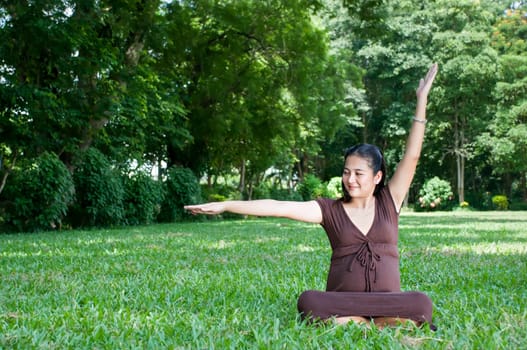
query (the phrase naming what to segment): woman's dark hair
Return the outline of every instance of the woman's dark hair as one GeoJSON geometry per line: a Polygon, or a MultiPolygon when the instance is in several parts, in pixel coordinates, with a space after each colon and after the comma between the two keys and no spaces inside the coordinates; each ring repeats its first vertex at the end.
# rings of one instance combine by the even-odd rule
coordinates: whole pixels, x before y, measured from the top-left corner
{"type": "MultiPolygon", "coordinates": [[[[380,182],[376,186],[374,190],[374,195],[377,195],[380,191],[385,185],[386,172],[386,168],[384,158],[382,153],[378,147],[374,145],[368,144],[359,144],[349,148],[345,152],[344,161],[350,156],[355,155],[368,161],[368,164],[375,175],[378,171],[382,171],[382,177],[380,182]]],[[[346,202],[351,201],[351,197],[348,192],[343,182],[341,183],[343,195],[342,201],[346,202]]]]}

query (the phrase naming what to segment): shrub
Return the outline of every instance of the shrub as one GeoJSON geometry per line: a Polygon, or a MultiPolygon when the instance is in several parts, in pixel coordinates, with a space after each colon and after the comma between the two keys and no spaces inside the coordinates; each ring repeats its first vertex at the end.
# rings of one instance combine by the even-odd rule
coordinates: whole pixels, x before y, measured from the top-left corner
{"type": "Polygon", "coordinates": [[[516,201],[514,201],[510,203],[509,208],[509,210],[526,211],[527,211],[527,202],[520,200],[516,201]]]}
{"type": "Polygon", "coordinates": [[[473,209],[468,201],[464,201],[460,203],[459,206],[455,206],[453,209],[453,210],[460,211],[469,211],[473,210],[473,209]]]}
{"type": "Polygon", "coordinates": [[[257,187],[253,193],[253,199],[270,199],[288,201],[302,201],[303,199],[301,195],[296,191],[292,189],[285,188],[281,188],[278,184],[267,181],[268,182],[263,182],[257,187]]]}
{"type": "Polygon", "coordinates": [[[216,184],[212,186],[206,185],[201,185],[201,196],[203,200],[210,201],[220,201],[219,199],[215,199],[216,196],[220,196],[217,198],[223,198],[223,200],[240,199],[241,197],[240,193],[236,187],[231,185],[223,184],[216,184]]]}
{"type": "Polygon", "coordinates": [[[117,225],[124,223],[125,216],[124,203],[125,192],[123,182],[119,174],[111,165],[105,156],[94,147],[85,151],[75,164],[76,168],[73,177],[77,195],[77,199],[72,209],[69,218],[73,226],[92,226],[101,227],[117,225]]]}
{"type": "Polygon", "coordinates": [[[159,217],[159,221],[170,222],[178,221],[191,218],[192,216],[185,211],[183,206],[187,204],[195,204],[201,202],[201,188],[198,180],[190,169],[177,166],[172,166],[167,173],[167,179],[164,185],[165,187],[165,196],[159,217]]]}
{"type": "Polygon", "coordinates": [[[490,192],[468,192],[466,193],[465,194],[465,199],[470,203],[472,207],[478,210],[493,210],[492,197],[490,192]]]}
{"type": "Polygon", "coordinates": [[[331,198],[338,198],[342,197],[342,178],[340,177],[334,177],[332,178],[331,178],[327,185],[327,191],[326,189],[327,195],[331,198]]]}
{"type": "Polygon", "coordinates": [[[277,200],[294,201],[302,201],[303,199],[300,193],[291,189],[283,188],[279,188],[275,186],[270,189],[270,198],[273,199],[277,200]]]}
{"type": "Polygon", "coordinates": [[[131,225],[145,224],[149,224],[155,221],[160,210],[164,195],[162,185],[162,183],[152,178],[150,175],[143,172],[139,172],[131,176],[124,178],[125,194],[125,212],[126,222],[131,225]]]}
{"type": "Polygon", "coordinates": [[[508,207],[509,205],[507,196],[503,195],[496,195],[492,197],[492,201],[494,209],[499,210],[508,210],[508,207]]]}
{"type": "Polygon", "coordinates": [[[451,208],[453,198],[453,194],[451,186],[448,182],[437,177],[433,177],[425,182],[425,183],[419,192],[419,204],[416,208],[416,210],[430,211],[443,209],[447,209],[451,208]]]}
{"type": "Polygon", "coordinates": [[[319,178],[312,174],[308,174],[304,176],[304,179],[298,185],[297,190],[300,195],[304,201],[315,199],[324,196],[326,193],[326,187],[319,178]]]}
{"type": "Polygon", "coordinates": [[[209,200],[209,201],[216,202],[222,202],[228,200],[228,198],[223,195],[219,194],[211,194],[208,196],[209,200]]]}
{"type": "Polygon", "coordinates": [[[61,228],[63,220],[67,213],[68,207],[74,199],[74,185],[70,172],[55,154],[46,152],[22,169],[13,173],[10,182],[10,186],[6,187],[5,195],[10,204],[7,206],[4,220],[6,224],[20,231],[35,231],[61,228]]]}
{"type": "Polygon", "coordinates": [[[252,193],[252,199],[265,199],[270,198],[271,194],[270,195],[270,190],[272,186],[268,181],[264,181],[255,186],[254,187],[252,193]]]}

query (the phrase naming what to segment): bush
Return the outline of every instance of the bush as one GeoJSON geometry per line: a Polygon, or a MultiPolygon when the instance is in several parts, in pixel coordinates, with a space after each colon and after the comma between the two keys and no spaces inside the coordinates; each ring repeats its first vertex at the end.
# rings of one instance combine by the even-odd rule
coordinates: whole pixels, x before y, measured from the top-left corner
{"type": "Polygon", "coordinates": [[[178,221],[191,218],[192,216],[185,211],[183,206],[189,204],[196,204],[201,202],[201,188],[198,180],[190,169],[177,166],[172,166],[167,173],[167,179],[165,183],[165,196],[159,217],[159,221],[170,222],[178,221]]]}
{"type": "Polygon", "coordinates": [[[459,206],[464,209],[466,209],[470,207],[470,205],[467,201],[463,201],[459,206]]]}
{"type": "Polygon", "coordinates": [[[210,194],[208,197],[210,202],[222,202],[228,200],[228,198],[223,195],[219,194],[210,194]]]}
{"type": "Polygon", "coordinates": [[[271,194],[270,195],[270,190],[272,186],[268,181],[264,181],[255,186],[254,187],[252,193],[252,199],[265,199],[270,198],[271,194]]]}
{"type": "Polygon", "coordinates": [[[425,182],[425,183],[419,192],[419,203],[415,210],[429,211],[451,209],[453,202],[453,194],[451,186],[448,182],[437,177],[433,177],[425,182]]]}
{"type": "Polygon", "coordinates": [[[472,211],[473,209],[468,201],[464,201],[460,203],[459,206],[457,206],[453,207],[453,210],[458,211],[472,211]]]}
{"type": "Polygon", "coordinates": [[[131,176],[124,178],[125,196],[125,215],[127,224],[133,225],[144,224],[149,224],[155,222],[160,210],[164,195],[161,182],[153,179],[150,175],[143,172],[139,172],[131,176]]]}
{"type": "Polygon", "coordinates": [[[327,185],[327,191],[326,189],[327,195],[331,198],[338,198],[342,197],[342,178],[340,177],[334,177],[332,178],[331,178],[327,185]]]}
{"type": "Polygon", "coordinates": [[[527,202],[520,200],[516,201],[513,201],[509,206],[509,210],[526,211],[527,211],[527,202]]]}
{"type": "Polygon", "coordinates": [[[469,192],[465,194],[465,196],[466,200],[470,203],[472,207],[478,210],[493,210],[492,197],[490,193],[491,192],[469,192]]]}
{"type": "Polygon", "coordinates": [[[219,198],[223,198],[223,200],[229,200],[240,199],[241,197],[239,190],[235,186],[224,184],[216,184],[213,186],[201,185],[201,198],[208,202],[213,201],[220,201],[220,199],[215,199],[215,197],[219,198]]]}
{"type": "Polygon", "coordinates": [[[4,223],[20,231],[35,231],[61,228],[63,220],[67,213],[68,207],[74,199],[75,190],[70,172],[55,154],[46,152],[37,158],[35,162],[22,169],[13,173],[4,194],[9,204],[6,208],[4,223]]]}
{"type": "Polygon", "coordinates": [[[123,224],[125,219],[124,201],[125,193],[123,182],[118,172],[112,168],[111,164],[103,154],[94,147],[85,151],[75,164],[76,168],[73,177],[77,195],[77,199],[72,209],[69,218],[73,226],[90,226],[103,227],[123,224]]]}
{"type": "Polygon", "coordinates": [[[494,209],[499,210],[508,210],[509,204],[507,197],[508,196],[502,195],[496,195],[492,197],[492,202],[494,209]]]}
{"type": "Polygon", "coordinates": [[[270,199],[286,201],[302,201],[303,199],[299,192],[286,188],[281,188],[278,184],[267,181],[259,184],[255,189],[253,193],[253,199],[270,199]]]}
{"type": "Polygon", "coordinates": [[[298,192],[291,189],[281,188],[279,188],[275,186],[270,189],[270,197],[271,199],[288,201],[301,201],[303,200],[302,196],[298,192]]]}
{"type": "Polygon", "coordinates": [[[326,187],[319,178],[311,174],[304,175],[303,181],[298,184],[297,189],[298,192],[301,196],[304,201],[315,199],[326,195],[327,193],[326,187]]]}

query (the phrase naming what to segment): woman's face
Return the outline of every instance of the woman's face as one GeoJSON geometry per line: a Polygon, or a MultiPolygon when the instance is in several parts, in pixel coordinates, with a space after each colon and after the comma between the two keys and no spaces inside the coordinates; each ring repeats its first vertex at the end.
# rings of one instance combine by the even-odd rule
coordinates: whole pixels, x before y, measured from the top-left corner
{"type": "Polygon", "coordinates": [[[344,186],[351,197],[368,197],[373,195],[376,186],[382,178],[382,172],[378,171],[376,175],[370,166],[368,160],[355,155],[351,155],[346,158],[342,178],[344,186]]]}

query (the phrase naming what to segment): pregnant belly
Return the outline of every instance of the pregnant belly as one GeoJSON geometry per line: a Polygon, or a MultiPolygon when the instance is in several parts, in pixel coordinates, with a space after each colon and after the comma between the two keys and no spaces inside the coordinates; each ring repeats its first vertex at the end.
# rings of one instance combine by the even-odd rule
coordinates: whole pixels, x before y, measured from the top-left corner
{"type": "Polygon", "coordinates": [[[362,292],[368,291],[369,288],[371,292],[400,292],[400,279],[399,262],[397,257],[382,255],[380,261],[376,261],[373,269],[369,266],[363,266],[356,258],[355,254],[332,260],[328,276],[326,290],[331,291],[362,292]]]}

